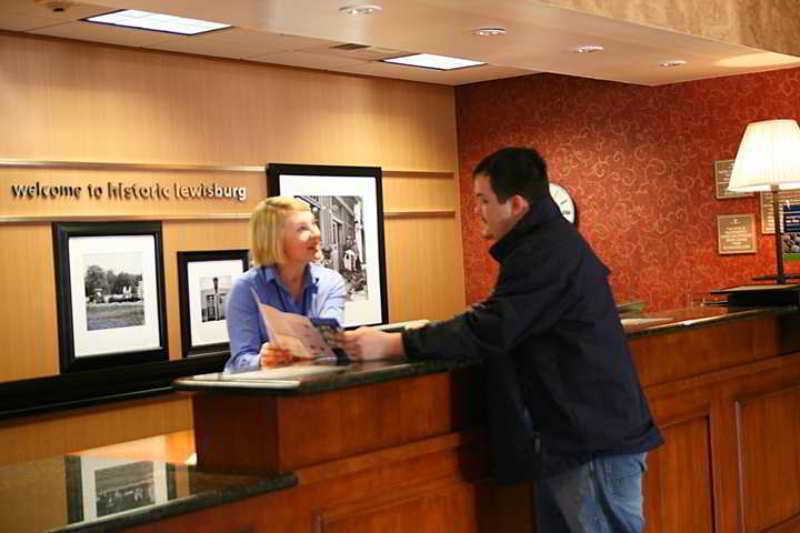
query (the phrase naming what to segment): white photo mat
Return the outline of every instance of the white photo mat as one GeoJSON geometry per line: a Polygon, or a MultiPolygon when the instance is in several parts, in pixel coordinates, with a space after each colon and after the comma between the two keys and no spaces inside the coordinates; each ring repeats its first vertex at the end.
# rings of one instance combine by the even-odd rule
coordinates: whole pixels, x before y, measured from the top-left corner
{"type": "Polygon", "coordinates": [[[159,316],[158,310],[159,292],[157,276],[155,236],[151,235],[113,235],[103,236],[71,237],[68,245],[69,255],[71,302],[72,312],[74,353],[75,359],[97,355],[149,350],[161,348],[159,316]],[[133,253],[141,253],[142,263],[142,279],[144,299],[144,321],[143,325],[88,331],[86,300],[84,292],[84,279],[88,265],[84,259],[94,254],[133,253]]]}
{"type": "Polygon", "coordinates": [[[242,260],[229,260],[193,261],[187,263],[187,279],[189,303],[189,316],[192,347],[229,342],[229,338],[225,319],[206,322],[202,321],[201,282],[202,278],[216,277],[221,278],[226,276],[230,277],[230,288],[238,277],[243,274],[242,260]]]}

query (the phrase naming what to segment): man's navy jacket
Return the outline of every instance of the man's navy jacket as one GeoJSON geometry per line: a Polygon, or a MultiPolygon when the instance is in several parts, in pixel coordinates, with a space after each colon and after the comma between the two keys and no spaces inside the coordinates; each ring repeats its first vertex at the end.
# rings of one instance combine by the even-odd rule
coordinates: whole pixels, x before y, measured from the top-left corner
{"type": "Polygon", "coordinates": [[[489,250],[501,267],[493,294],[457,317],[403,333],[404,348],[409,358],[483,359],[493,459],[496,481],[506,483],[555,475],[597,456],[641,452],[657,447],[663,442],[641,389],[607,279],[609,272],[570,222],[563,218],[550,196],[535,203],[527,214],[489,250]]]}

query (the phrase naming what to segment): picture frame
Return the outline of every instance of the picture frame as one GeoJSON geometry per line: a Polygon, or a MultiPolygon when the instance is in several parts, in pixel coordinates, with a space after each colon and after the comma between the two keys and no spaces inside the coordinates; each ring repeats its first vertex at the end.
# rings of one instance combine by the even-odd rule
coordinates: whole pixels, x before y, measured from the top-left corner
{"type": "Polygon", "coordinates": [[[321,265],[337,271],[345,278],[348,294],[344,315],[344,327],[380,325],[388,322],[388,305],[383,217],[382,186],[382,171],[380,167],[335,166],[327,165],[305,165],[270,163],[266,168],[268,195],[295,197],[309,204],[320,228],[322,253],[321,265]]]}
{"type": "Polygon", "coordinates": [[[180,305],[182,349],[183,357],[227,353],[229,348],[229,340],[225,319],[225,307],[227,296],[235,279],[249,269],[248,249],[238,250],[204,251],[177,252],[180,305]]]}
{"type": "MultiPolygon", "coordinates": [[[[761,219],[761,234],[775,234],[774,217],[772,203],[772,191],[761,191],[760,196],[759,208],[761,219]]],[[[784,206],[796,205],[800,204],[800,190],[781,190],[778,194],[778,199],[782,210],[784,206]]],[[[783,232],[783,220],[781,220],[781,229],[783,232]]]]}
{"type": "Polygon", "coordinates": [[[730,159],[726,160],[720,160],[714,161],[713,168],[715,187],[715,197],[720,200],[727,199],[744,198],[753,197],[755,193],[751,192],[734,192],[728,191],[728,186],[735,159],[730,159]]]}
{"type": "Polygon", "coordinates": [[[100,519],[120,513],[133,511],[165,503],[177,497],[175,467],[171,464],[160,461],[137,460],[89,456],[64,456],[67,503],[67,518],[69,524],[100,519]]]}
{"type": "Polygon", "coordinates": [[[718,253],[722,255],[733,254],[756,253],[757,247],[755,214],[728,214],[728,215],[717,215],[718,245],[718,253]]]}
{"type": "Polygon", "coordinates": [[[60,371],[65,373],[168,360],[161,222],[132,222],[56,222],[52,224],[57,299],[60,371]]]}

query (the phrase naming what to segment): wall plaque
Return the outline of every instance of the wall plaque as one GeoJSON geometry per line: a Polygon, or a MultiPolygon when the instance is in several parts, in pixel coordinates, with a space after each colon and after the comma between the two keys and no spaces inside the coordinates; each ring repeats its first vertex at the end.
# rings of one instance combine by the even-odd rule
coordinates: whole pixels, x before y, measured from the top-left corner
{"type": "Polygon", "coordinates": [[[714,162],[715,195],[717,199],[727,199],[738,198],[753,197],[755,193],[749,192],[741,193],[728,191],[727,188],[729,183],[734,162],[734,158],[729,160],[719,160],[714,162]]]}
{"type": "Polygon", "coordinates": [[[755,253],[757,250],[757,244],[755,230],[755,215],[751,214],[735,214],[731,215],[717,215],[718,242],[718,253],[723,254],[755,253]]]}
{"type": "MultiPolygon", "coordinates": [[[[772,202],[772,193],[768,191],[760,193],[761,229],[761,234],[774,234],[774,222],[772,202]]],[[[779,191],[779,205],[782,207],[788,205],[796,205],[800,204],[800,190],[779,191]]]]}

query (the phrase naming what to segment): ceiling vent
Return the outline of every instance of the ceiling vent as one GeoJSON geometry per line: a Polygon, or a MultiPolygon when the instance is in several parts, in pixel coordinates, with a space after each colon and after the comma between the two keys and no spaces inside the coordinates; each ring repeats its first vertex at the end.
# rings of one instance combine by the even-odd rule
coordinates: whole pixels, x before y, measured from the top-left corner
{"type": "Polygon", "coordinates": [[[364,45],[353,43],[345,43],[329,47],[332,49],[349,51],[365,49],[370,47],[368,45],[364,45]]]}
{"type": "Polygon", "coordinates": [[[395,57],[404,53],[404,52],[393,49],[385,48],[354,43],[342,43],[317,49],[306,49],[305,52],[343,57],[356,60],[365,61],[375,61],[391,57],[395,57]]]}

